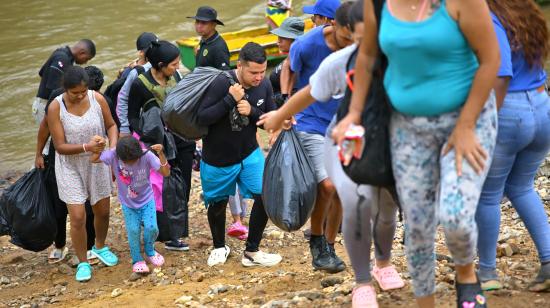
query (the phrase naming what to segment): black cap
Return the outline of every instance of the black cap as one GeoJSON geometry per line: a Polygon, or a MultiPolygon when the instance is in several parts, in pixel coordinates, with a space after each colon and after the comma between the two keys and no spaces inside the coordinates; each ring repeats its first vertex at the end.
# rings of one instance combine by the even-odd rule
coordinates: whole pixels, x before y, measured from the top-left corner
{"type": "Polygon", "coordinates": [[[191,17],[186,17],[201,21],[213,21],[220,25],[224,26],[224,23],[217,19],[217,14],[216,10],[211,7],[207,6],[203,6],[198,8],[196,15],[191,17]]]}
{"type": "Polygon", "coordinates": [[[159,41],[156,35],[150,32],[145,32],[141,34],[140,34],[136,42],[136,47],[138,51],[144,50],[150,47],[151,43],[155,41],[159,41]]]}

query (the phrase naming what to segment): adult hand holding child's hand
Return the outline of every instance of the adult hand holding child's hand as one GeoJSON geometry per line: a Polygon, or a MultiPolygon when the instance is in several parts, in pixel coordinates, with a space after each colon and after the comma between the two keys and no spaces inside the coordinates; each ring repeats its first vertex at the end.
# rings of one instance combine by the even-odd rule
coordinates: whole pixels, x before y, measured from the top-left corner
{"type": "Polygon", "coordinates": [[[86,146],[86,149],[90,152],[97,153],[101,153],[105,147],[106,143],[106,141],[103,137],[96,135],[90,139],[90,140],[86,146]]]}

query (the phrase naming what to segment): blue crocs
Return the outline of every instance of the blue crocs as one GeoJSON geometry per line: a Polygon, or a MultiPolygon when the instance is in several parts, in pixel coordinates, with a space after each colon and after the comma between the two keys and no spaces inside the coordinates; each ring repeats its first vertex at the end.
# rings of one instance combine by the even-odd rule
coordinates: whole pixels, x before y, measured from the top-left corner
{"type": "Polygon", "coordinates": [[[92,268],[90,264],[86,262],[82,262],[78,264],[76,273],[75,277],[78,282],[85,282],[90,280],[92,276],[92,268]]]}
{"type": "Polygon", "coordinates": [[[118,259],[116,255],[110,251],[110,249],[106,246],[100,249],[97,249],[94,245],[91,250],[92,254],[94,255],[102,262],[107,266],[113,266],[117,265],[118,261],[118,259]]]}

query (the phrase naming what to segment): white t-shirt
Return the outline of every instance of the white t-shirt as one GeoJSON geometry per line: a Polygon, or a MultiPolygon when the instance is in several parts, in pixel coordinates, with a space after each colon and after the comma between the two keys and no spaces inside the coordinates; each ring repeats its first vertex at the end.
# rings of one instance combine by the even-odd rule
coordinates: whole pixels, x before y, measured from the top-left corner
{"type": "Polygon", "coordinates": [[[311,76],[309,81],[311,88],[311,96],[320,102],[326,102],[331,99],[342,99],[345,93],[347,85],[346,82],[346,66],[351,55],[357,47],[357,44],[353,44],[331,54],[323,60],[316,72],[311,76]]]}

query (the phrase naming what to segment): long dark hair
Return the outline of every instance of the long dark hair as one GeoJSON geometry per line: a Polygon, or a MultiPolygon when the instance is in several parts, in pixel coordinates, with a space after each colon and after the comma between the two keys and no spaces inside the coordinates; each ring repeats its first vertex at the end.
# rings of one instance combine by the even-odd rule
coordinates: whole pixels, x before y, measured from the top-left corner
{"type": "Polygon", "coordinates": [[[487,0],[490,9],[498,18],[506,30],[508,40],[513,51],[522,50],[526,60],[531,67],[535,66],[539,66],[543,67],[548,54],[548,29],[546,24],[546,20],[540,7],[536,4],[534,0],[487,0]]]}

